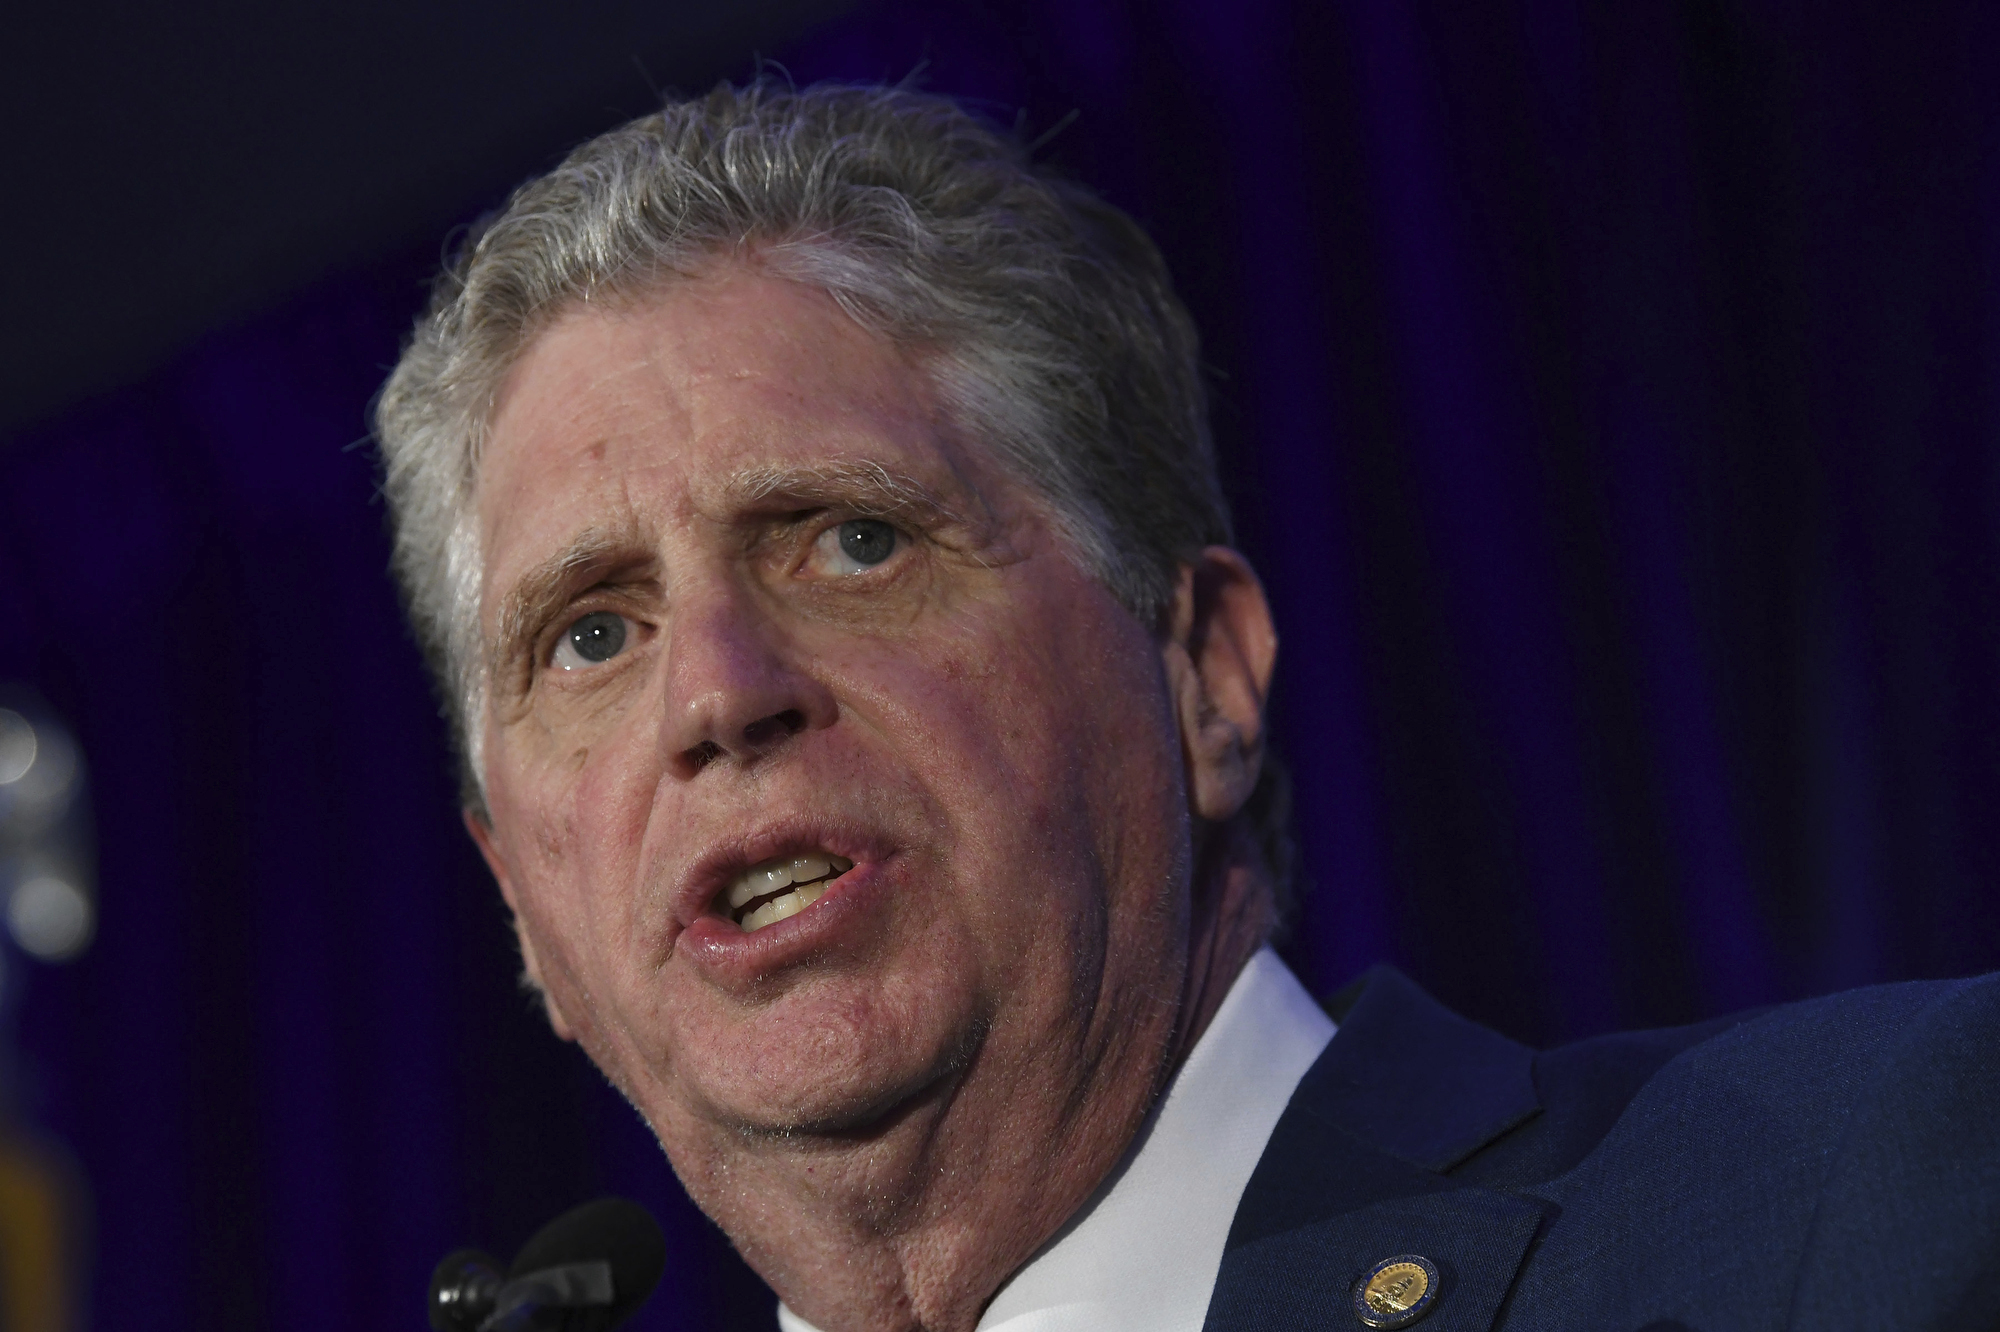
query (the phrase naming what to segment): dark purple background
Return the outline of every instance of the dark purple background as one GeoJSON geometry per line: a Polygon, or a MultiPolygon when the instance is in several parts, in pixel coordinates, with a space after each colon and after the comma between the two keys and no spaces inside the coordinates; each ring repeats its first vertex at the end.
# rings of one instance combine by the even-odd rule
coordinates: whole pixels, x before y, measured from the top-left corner
{"type": "MultiPolygon", "coordinates": [[[[927,58],[926,82],[1039,132],[1080,111],[1046,150],[1143,219],[1166,251],[1204,330],[1243,543],[1266,574],[1286,640],[1276,710],[1297,783],[1308,905],[1290,955],[1316,988],[1392,959],[1459,1009],[1541,1043],[1897,978],[1968,973],[2000,966],[2000,376],[1999,21],[1988,5],[1327,3],[1050,1],[1017,6],[875,4],[777,52],[798,79],[899,77],[927,58]]],[[[502,910],[457,823],[441,730],[389,585],[363,412],[413,313],[432,245],[324,281],[253,321],[208,337],[159,373],[0,445],[0,675],[33,682],[77,728],[92,763],[102,847],[102,934],[81,963],[36,972],[17,1020],[38,1118],[73,1146],[96,1192],[95,1327],[121,1330],[418,1328],[430,1263],[467,1240],[509,1253],[541,1219],[600,1189],[632,1193],[661,1211],[676,1255],[642,1329],[761,1325],[769,1299],[684,1199],[637,1119],[517,993],[502,910]]]]}

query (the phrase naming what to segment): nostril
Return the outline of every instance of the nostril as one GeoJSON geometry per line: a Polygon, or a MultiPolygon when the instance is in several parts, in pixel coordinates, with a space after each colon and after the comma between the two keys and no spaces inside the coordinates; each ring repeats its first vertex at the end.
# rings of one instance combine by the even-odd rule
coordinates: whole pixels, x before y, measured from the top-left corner
{"type": "Polygon", "coordinates": [[[787,709],[752,723],[744,728],[743,736],[746,745],[753,749],[769,745],[805,729],[806,720],[802,712],[796,709],[787,709]]]}
{"type": "Polygon", "coordinates": [[[691,770],[698,772],[723,754],[721,748],[712,741],[704,741],[684,752],[683,758],[691,770]]]}

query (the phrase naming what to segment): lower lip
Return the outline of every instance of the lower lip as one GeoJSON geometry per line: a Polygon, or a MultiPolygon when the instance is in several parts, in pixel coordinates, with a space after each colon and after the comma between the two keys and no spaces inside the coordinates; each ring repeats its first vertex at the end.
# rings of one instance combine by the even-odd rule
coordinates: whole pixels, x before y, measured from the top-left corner
{"type": "Polygon", "coordinates": [[[831,881],[822,896],[794,915],[747,933],[731,918],[711,914],[700,917],[682,931],[675,948],[702,969],[716,973],[719,979],[755,979],[837,943],[866,914],[888,896],[888,864],[882,861],[860,863],[831,881]]]}

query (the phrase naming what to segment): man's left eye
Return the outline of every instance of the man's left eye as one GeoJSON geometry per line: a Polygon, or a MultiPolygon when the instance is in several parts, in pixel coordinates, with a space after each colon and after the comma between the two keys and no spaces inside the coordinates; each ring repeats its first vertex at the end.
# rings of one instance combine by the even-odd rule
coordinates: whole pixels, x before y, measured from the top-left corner
{"type": "Polygon", "coordinates": [[[857,519],[840,523],[821,534],[815,542],[815,561],[823,571],[836,574],[854,574],[882,564],[894,554],[902,540],[899,532],[887,522],[873,519],[857,519]]]}

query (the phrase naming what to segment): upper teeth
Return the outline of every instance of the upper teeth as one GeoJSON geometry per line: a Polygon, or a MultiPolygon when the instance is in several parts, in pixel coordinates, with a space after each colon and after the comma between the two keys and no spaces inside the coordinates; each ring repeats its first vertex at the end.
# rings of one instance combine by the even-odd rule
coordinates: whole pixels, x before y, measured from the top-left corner
{"type": "Polygon", "coordinates": [[[822,897],[828,885],[818,881],[851,870],[853,861],[824,853],[811,853],[762,863],[740,874],[725,896],[732,914],[761,896],[770,898],[740,918],[740,925],[747,933],[797,913],[822,897]]]}

